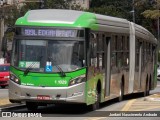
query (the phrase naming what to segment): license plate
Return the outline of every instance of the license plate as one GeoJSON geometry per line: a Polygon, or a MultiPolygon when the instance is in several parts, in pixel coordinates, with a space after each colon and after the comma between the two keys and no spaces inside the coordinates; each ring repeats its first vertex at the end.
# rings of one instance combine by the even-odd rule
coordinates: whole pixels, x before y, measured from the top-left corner
{"type": "Polygon", "coordinates": [[[46,95],[37,95],[37,99],[40,100],[50,100],[50,96],[46,95]]]}

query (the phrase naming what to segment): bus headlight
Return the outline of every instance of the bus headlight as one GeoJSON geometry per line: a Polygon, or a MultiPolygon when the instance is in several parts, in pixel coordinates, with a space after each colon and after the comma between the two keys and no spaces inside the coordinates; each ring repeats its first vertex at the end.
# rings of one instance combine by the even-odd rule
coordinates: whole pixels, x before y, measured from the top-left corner
{"type": "Polygon", "coordinates": [[[85,82],[86,80],[86,79],[85,75],[80,75],[82,76],[78,76],[78,77],[71,80],[70,79],[69,86],[70,86],[81,83],[81,82],[85,82]]]}
{"type": "Polygon", "coordinates": [[[11,80],[16,83],[19,84],[20,84],[20,81],[14,74],[10,73],[10,80],[11,80]]]}

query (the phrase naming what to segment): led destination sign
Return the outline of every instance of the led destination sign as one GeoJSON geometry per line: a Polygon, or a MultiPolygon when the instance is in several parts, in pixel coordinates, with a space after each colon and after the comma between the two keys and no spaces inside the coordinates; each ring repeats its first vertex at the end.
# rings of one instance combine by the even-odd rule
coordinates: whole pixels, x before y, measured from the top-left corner
{"type": "Polygon", "coordinates": [[[24,28],[22,32],[22,35],[29,36],[36,36],[51,37],[77,37],[77,30],[68,30],[54,29],[50,29],[36,28],[37,29],[31,28],[24,28]]]}

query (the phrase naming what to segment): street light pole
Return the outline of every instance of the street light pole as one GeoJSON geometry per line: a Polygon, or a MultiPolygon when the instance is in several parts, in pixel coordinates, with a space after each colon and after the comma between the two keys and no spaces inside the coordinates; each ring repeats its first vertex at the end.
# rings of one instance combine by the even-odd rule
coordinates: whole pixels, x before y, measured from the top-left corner
{"type": "Polygon", "coordinates": [[[160,34],[159,31],[160,31],[159,26],[159,18],[158,16],[157,25],[157,31],[158,35],[157,33],[158,43],[159,41],[160,34]]]}
{"type": "Polygon", "coordinates": [[[133,21],[135,24],[135,9],[134,4],[134,0],[132,0],[132,13],[133,21]]]}

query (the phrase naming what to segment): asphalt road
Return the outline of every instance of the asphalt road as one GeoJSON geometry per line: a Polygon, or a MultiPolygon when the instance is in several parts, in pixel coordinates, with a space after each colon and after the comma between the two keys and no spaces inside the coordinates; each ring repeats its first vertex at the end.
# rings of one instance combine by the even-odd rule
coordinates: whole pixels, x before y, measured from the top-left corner
{"type": "MultiPolygon", "coordinates": [[[[113,114],[113,116],[114,116],[114,112],[116,114],[118,113],[115,111],[120,111],[126,113],[126,111],[139,111],[137,112],[141,114],[146,113],[142,111],[149,111],[147,112],[156,111],[160,111],[160,101],[146,101],[144,97],[140,97],[143,95],[139,94],[133,94],[135,95],[125,96],[125,100],[124,100],[121,102],[117,102],[117,99],[116,99],[109,101],[106,102],[102,104],[100,109],[95,111],[92,111],[88,108],[90,107],[75,105],[70,105],[72,106],[66,105],[59,105],[57,106],[53,105],[41,107],[37,110],[32,112],[27,110],[26,108],[8,109],[7,112],[16,113],[24,114],[37,113],[40,117],[41,115],[44,117],[40,118],[25,118],[25,120],[29,119],[36,120],[44,119],[47,120],[53,119],[70,120],[107,120],[132,120],[132,119],[139,120],[145,120],[143,119],[150,120],[159,120],[159,117],[123,117],[119,116],[119,117],[109,117],[106,115],[104,114],[113,114]],[[142,113],[140,112],[141,110],[142,112],[142,113]]],[[[150,93],[150,97],[151,96],[155,94],[160,93],[160,81],[158,81],[158,84],[156,89],[151,91],[150,93]]],[[[3,98],[8,96],[8,90],[6,89],[0,89],[0,95],[1,97],[0,98],[3,98]]],[[[10,118],[13,119],[18,120],[22,118],[20,118],[14,117],[16,118],[10,118]]],[[[154,112],[155,114],[158,112],[154,112]]],[[[4,118],[0,118],[0,120],[2,119],[4,118]]]]}
{"type": "Polygon", "coordinates": [[[4,88],[6,89],[3,88],[3,90],[0,86],[0,99],[3,98],[8,98],[8,87],[4,88]]]}

